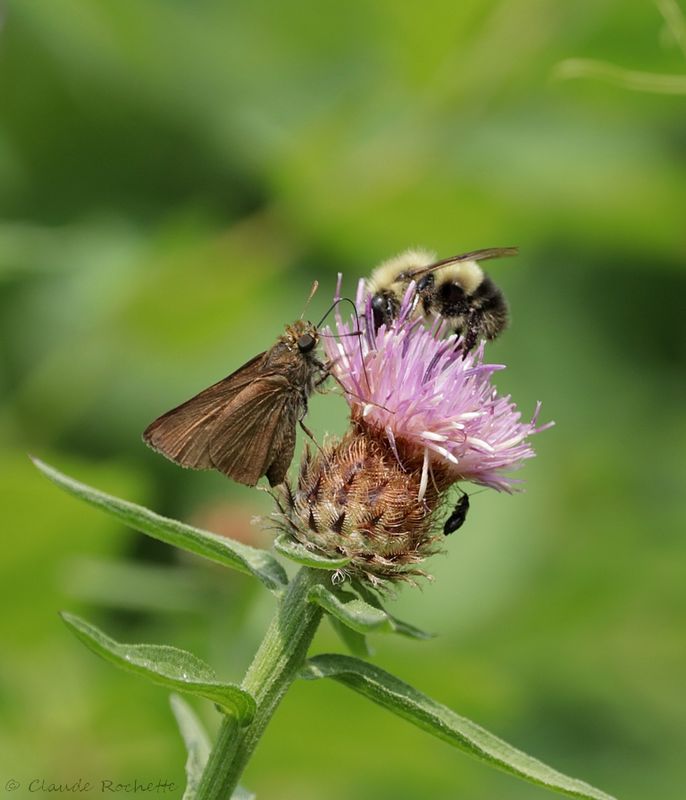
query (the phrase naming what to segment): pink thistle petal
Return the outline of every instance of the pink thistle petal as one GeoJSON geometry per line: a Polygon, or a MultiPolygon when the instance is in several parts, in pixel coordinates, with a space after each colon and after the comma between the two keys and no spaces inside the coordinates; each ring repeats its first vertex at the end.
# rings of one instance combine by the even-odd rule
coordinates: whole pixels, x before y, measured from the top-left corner
{"type": "MultiPolygon", "coordinates": [[[[531,422],[523,423],[519,412],[509,395],[501,397],[491,382],[492,376],[505,366],[484,363],[484,342],[463,357],[457,336],[442,337],[447,325],[439,318],[427,329],[415,312],[418,300],[413,282],[406,290],[397,319],[390,326],[382,325],[375,334],[371,308],[371,297],[361,280],[356,297],[363,335],[326,338],[324,347],[333,364],[332,371],[344,389],[348,403],[357,418],[363,419],[365,424],[384,433],[393,452],[398,456],[397,441],[409,443],[423,453],[426,475],[432,463],[438,463],[457,480],[468,481],[511,493],[519,482],[504,474],[519,467],[535,454],[528,440],[530,436],[550,427],[553,423],[536,427],[541,403],[536,406],[531,422]]],[[[345,323],[337,309],[334,332],[344,336],[357,330],[354,318],[345,323]]],[[[340,279],[335,296],[340,296],[340,279]]]]}

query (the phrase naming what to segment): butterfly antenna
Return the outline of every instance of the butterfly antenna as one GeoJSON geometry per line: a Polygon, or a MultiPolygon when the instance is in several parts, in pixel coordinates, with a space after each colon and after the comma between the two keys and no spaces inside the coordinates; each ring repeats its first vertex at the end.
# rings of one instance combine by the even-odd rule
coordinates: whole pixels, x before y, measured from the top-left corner
{"type": "Polygon", "coordinates": [[[300,319],[303,320],[305,312],[310,303],[318,288],[319,284],[316,279],[313,283],[311,290],[302,312],[300,319]]]}
{"type": "Polygon", "coordinates": [[[329,334],[319,333],[319,336],[326,338],[344,338],[356,336],[362,336],[364,335],[362,331],[354,331],[349,333],[341,334],[329,334]]]}
{"type": "MultiPolygon", "coordinates": [[[[337,298],[330,306],[325,313],[322,318],[316,326],[318,330],[328,316],[340,303],[345,302],[350,303],[353,308],[357,320],[357,310],[354,305],[353,301],[346,297],[341,298],[337,298]]],[[[358,327],[359,330],[359,324],[358,327]]]]}
{"type": "MultiPolygon", "coordinates": [[[[342,298],[337,298],[329,308],[316,327],[319,328],[325,320],[328,315],[342,302],[347,302],[351,305],[356,322],[357,328],[355,335],[361,336],[362,334],[360,326],[359,315],[354,302],[350,298],[344,297],[342,298]]],[[[368,390],[371,391],[371,387],[365,364],[364,355],[362,348],[361,337],[359,343],[361,362],[368,390]]]]}

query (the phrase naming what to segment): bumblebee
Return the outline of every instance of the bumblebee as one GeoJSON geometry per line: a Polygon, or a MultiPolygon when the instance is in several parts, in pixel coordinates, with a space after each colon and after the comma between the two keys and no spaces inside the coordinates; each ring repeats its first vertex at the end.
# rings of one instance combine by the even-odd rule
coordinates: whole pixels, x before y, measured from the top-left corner
{"type": "Polygon", "coordinates": [[[479,262],[505,256],[517,255],[519,249],[515,247],[476,250],[438,261],[434,253],[421,249],[411,249],[379,265],[373,272],[367,283],[372,299],[372,310],[375,329],[396,319],[404,293],[411,281],[415,281],[421,312],[429,319],[436,315],[445,318],[454,332],[463,337],[463,350],[468,353],[481,338],[492,340],[498,337],[507,326],[509,319],[508,307],[503,293],[480,267],[479,262]]]}

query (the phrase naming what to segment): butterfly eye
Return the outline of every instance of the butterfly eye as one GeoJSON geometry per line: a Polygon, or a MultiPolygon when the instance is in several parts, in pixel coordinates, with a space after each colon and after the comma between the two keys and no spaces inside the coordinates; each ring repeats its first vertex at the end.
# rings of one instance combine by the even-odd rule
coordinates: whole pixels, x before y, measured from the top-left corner
{"type": "Polygon", "coordinates": [[[305,353],[309,352],[314,348],[316,343],[315,338],[309,334],[305,334],[300,336],[297,342],[298,349],[301,353],[305,353]]]}

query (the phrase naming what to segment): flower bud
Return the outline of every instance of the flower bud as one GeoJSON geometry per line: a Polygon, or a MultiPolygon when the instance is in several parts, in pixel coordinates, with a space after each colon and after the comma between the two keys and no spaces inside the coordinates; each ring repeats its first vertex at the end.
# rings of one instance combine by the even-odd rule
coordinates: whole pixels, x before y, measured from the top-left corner
{"type": "Polygon", "coordinates": [[[327,443],[321,452],[307,448],[302,459],[296,487],[287,483],[278,488],[279,524],[306,548],[332,558],[349,557],[350,562],[343,571],[350,576],[366,579],[375,584],[385,580],[402,580],[426,574],[416,566],[437,551],[438,536],[433,535],[434,517],[440,499],[440,486],[430,481],[422,495],[422,466],[402,465],[385,438],[362,424],[356,424],[341,440],[327,443]]]}

